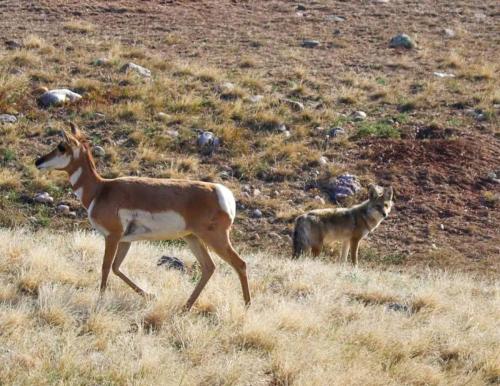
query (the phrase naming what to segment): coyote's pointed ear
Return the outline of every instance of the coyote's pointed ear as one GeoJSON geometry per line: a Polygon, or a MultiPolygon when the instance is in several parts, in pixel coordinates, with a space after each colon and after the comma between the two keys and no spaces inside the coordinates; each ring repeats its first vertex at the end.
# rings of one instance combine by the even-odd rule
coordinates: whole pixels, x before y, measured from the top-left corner
{"type": "Polygon", "coordinates": [[[393,197],[393,190],[392,186],[388,186],[390,187],[384,189],[384,200],[387,201],[391,201],[393,197]]]}
{"type": "Polygon", "coordinates": [[[376,186],[377,185],[371,184],[369,186],[369,197],[371,200],[375,200],[375,199],[379,198],[379,193],[376,186]]]}

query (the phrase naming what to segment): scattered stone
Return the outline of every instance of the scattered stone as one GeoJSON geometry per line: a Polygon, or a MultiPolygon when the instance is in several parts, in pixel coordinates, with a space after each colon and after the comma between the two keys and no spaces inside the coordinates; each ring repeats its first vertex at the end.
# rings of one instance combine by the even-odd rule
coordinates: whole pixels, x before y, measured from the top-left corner
{"type": "Polygon", "coordinates": [[[155,117],[156,119],[160,121],[164,121],[164,122],[169,120],[173,117],[172,116],[164,112],[158,112],[155,117]]]}
{"type": "Polygon", "coordinates": [[[321,156],[318,161],[318,162],[320,166],[324,166],[328,165],[329,161],[325,156],[321,156]]]}
{"type": "Polygon", "coordinates": [[[440,224],[440,228],[441,230],[445,230],[445,228],[444,224],[440,224]]]}
{"type": "Polygon", "coordinates": [[[398,34],[391,39],[389,45],[392,48],[399,48],[412,49],[416,47],[415,43],[414,42],[408,35],[404,34],[398,34]]]}
{"type": "Polygon", "coordinates": [[[390,0],[371,0],[375,3],[380,4],[388,4],[390,0]]]}
{"type": "Polygon", "coordinates": [[[99,58],[95,60],[93,64],[97,66],[107,66],[111,64],[110,60],[106,58],[99,58]]]}
{"type": "Polygon", "coordinates": [[[289,130],[285,130],[283,133],[283,134],[286,138],[290,138],[291,136],[291,132],[289,130]]]}
{"type": "Polygon", "coordinates": [[[252,193],[253,197],[259,197],[257,196],[261,195],[261,191],[258,189],[254,189],[252,193]]]}
{"type": "Polygon", "coordinates": [[[251,216],[254,218],[260,218],[264,215],[263,214],[259,209],[255,209],[251,212],[251,216]]]}
{"type": "Polygon", "coordinates": [[[271,192],[270,196],[273,198],[275,198],[279,196],[280,194],[281,193],[277,190],[275,190],[271,192]]]}
{"type": "Polygon", "coordinates": [[[220,142],[219,138],[215,136],[212,132],[208,131],[207,131],[200,133],[197,139],[197,144],[201,152],[206,155],[210,155],[215,151],[216,151],[220,144],[220,142]]]}
{"type": "Polygon", "coordinates": [[[455,37],[456,35],[455,31],[449,28],[444,28],[443,31],[443,33],[446,37],[451,38],[455,37]]]}
{"type": "Polygon", "coordinates": [[[296,10],[300,11],[304,11],[306,10],[306,6],[302,4],[298,4],[296,8],[296,10]]]}
{"type": "Polygon", "coordinates": [[[166,130],[166,135],[167,135],[174,138],[178,137],[180,135],[178,131],[174,130],[166,130]]]}
{"type": "Polygon", "coordinates": [[[467,109],[466,112],[466,114],[471,116],[473,117],[478,121],[486,121],[488,120],[487,116],[482,109],[467,109]]]}
{"type": "Polygon", "coordinates": [[[94,114],[95,117],[100,119],[104,119],[106,118],[105,114],[97,112],[95,113],[94,114]]]}
{"type": "Polygon", "coordinates": [[[50,196],[48,192],[43,192],[35,195],[34,200],[36,202],[46,204],[53,203],[54,201],[53,197],[50,196]]]}
{"type": "Polygon", "coordinates": [[[5,40],[5,45],[8,50],[13,50],[22,48],[23,46],[22,44],[14,40],[7,40],[6,42],[5,40]]]}
{"type": "Polygon", "coordinates": [[[347,19],[345,17],[336,15],[330,15],[326,17],[327,22],[328,21],[335,22],[343,22],[347,19]]]}
{"type": "Polygon", "coordinates": [[[270,232],[269,235],[270,238],[278,240],[281,240],[282,238],[278,233],[274,232],[270,232]]]}
{"type": "Polygon", "coordinates": [[[187,269],[183,261],[176,257],[168,256],[163,256],[157,261],[157,266],[164,266],[168,268],[179,270],[179,271],[183,272],[187,269]]]}
{"type": "Polygon", "coordinates": [[[244,184],[242,187],[242,191],[245,192],[250,193],[251,191],[251,186],[248,184],[244,184]]]}
{"type": "Polygon", "coordinates": [[[38,103],[41,107],[46,108],[52,106],[58,106],[62,105],[66,103],[72,103],[78,101],[83,97],[81,95],[67,89],[60,89],[48,90],[45,88],[41,88],[40,91],[46,90],[38,99],[38,103]]]}
{"type": "Polygon", "coordinates": [[[252,95],[247,98],[248,101],[252,103],[257,103],[261,101],[264,98],[263,95],[252,95]]]}
{"type": "Polygon", "coordinates": [[[329,130],[327,135],[330,137],[337,137],[341,135],[345,134],[345,129],[344,129],[341,127],[334,127],[336,128],[332,128],[329,130]]]}
{"type": "Polygon", "coordinates": [[[228,93],[234,91],[235,87],[235,86],[233,83],[229,82],[225,82],[223,83],[217,87],[219,93],[228,93]]]}
{"type": "Polygon", "coordinates": [[[104,148],[100,146],[96,146],[92,148],[94,156],[99,157],[99,158],[104,157],[106,153],[104,148]]]}
{"type": "Polygon", "coordinates": [[[282,101],[288,104],[293,110],[298,111],[303,111],[304,109],[304,105],[300,102],[289,99],[284,98],[282,101]]]}
{"type": "Polygon", "coordinates": [[[399,303],[389,303],[387,306],[388,309],[393,311],[410,313],[411,310],[410,309],[407,305],[399,303]]]}
{"type": "Polygon", "coordinates": [[[314,198],[314,200],[319,202],[320,204],[324,205],[326,203],[324,199],[321,196],[317,195],[314,198]]]}
{"type": "Polygon", "coordinates": [[[329,182],[326,187],[327,192],[330,198],[333,202],[337,202],[349,196],[351,196],[361,190],[361,186],[357,177],[353,175],[347,174],[338,176],[335,180],[329,182]]]}
{"type": "Polygon", "coordinates": [[[78,217],[77,216],[76,212],[74,211],[69,211],[71,212],[67,213],[67,216],[74,218],[78,217]]]}
{"type": "Polygon", "coordinates": [[[219,177],[223,180],[227,180],[231,178],[231,176],[228,171],[223,171],[219,173],[219,177]]]}
{"type": "Polygon", "coordinates": [[[497,184],[500,184],[500,179],[498,178],[498,174],[500,174],[493,171],[488,173],[487,177],[489,180],[490,181],[497,184]]]}
{"type": "Polygon", "coordinates": [[[307,39],[302,41],[302,47],[309,48],[315,48],[320,46],[320,42],[316,40],[307,39]]]}
{"type": "Polygon", "coordinates": [[[455,75],[450,73],[440,72],[434,72],[433,74],[438,77],[443,78],[451,78],[455,77],[455,75]]]}
{"type": "Polygon", "coordinates": [[[356,111],[351,114],[351,118],[355,121],[363,121],[367,118],[367,114],[365,112],[361,111],[356,111]]]}
{"type": "Polygon", "coordinates": [[[61,204],[57,206],[57,211],[65,215],[68,215],[70,212],[70,208],[69,206],[64,204],[61,204]]]}
{"type": "Polygon", "coordinates": [[[151,72],[150,70],[146,68],[131,62],[122,66],[121,71],[127,73],[130,71],[133,71],[138,74],[144,77],[149,77],[151,76],[151,72]]]}
{"type": "Polygon", "coordinates": [[[14,115],[6,114],[0,114],[0,123],[14,123],[18,120],[17,119],[14,115]]]}
{"type": "Polygon", "coordinates": [[[276,127],[277,131],[278,131],[282,133],[286,133],[288,130],[285,124],[280,124],[276,127]]]}

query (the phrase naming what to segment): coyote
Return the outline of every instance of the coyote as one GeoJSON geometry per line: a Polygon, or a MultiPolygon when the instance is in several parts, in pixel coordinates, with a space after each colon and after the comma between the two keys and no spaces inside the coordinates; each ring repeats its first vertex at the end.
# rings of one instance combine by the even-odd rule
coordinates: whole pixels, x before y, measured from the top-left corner
{"type": "Polygon", "coordinates": [[[383,219],[387,217],[392,207],[393,187],[383,188],[381,192],[379,187],[372,184],[369,187],[369,199],[362,203],[349,208],[337,208],[312,210],[296,218],[293,240],[293,258],[312,251],[313,256],[318,256],[324,243],[330,243],[334,241],[342,241],[342,259],[346,262],[350,249],[352,265],[356,266],[358,262],[358,252],[359,242],[379,226],[383,219]]]}

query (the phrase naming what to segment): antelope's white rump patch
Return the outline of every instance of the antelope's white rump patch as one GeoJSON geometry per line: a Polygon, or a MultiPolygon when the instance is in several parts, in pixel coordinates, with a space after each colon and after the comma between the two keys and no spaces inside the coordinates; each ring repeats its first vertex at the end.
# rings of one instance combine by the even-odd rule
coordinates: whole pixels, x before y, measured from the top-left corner
{"type": "Polygon", "coordinates": [[[216,184],[216,191],[218,199],[219,204],[221,209],[228,214],[231,220],[234,220],[236,213],[236,205],[233,193],[225,186],[220,184],[216,184]]]}

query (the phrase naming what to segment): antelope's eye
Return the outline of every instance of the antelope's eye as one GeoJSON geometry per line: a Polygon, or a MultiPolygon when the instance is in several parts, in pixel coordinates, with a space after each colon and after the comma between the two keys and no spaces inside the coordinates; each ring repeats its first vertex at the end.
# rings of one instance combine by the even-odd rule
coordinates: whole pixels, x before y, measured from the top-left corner
{"type": "Polygon", "coordinates": [[[63,153],[66,151],[66,150],[63,144],[59,144],[57,147],[60,152],[63,153]]]}

